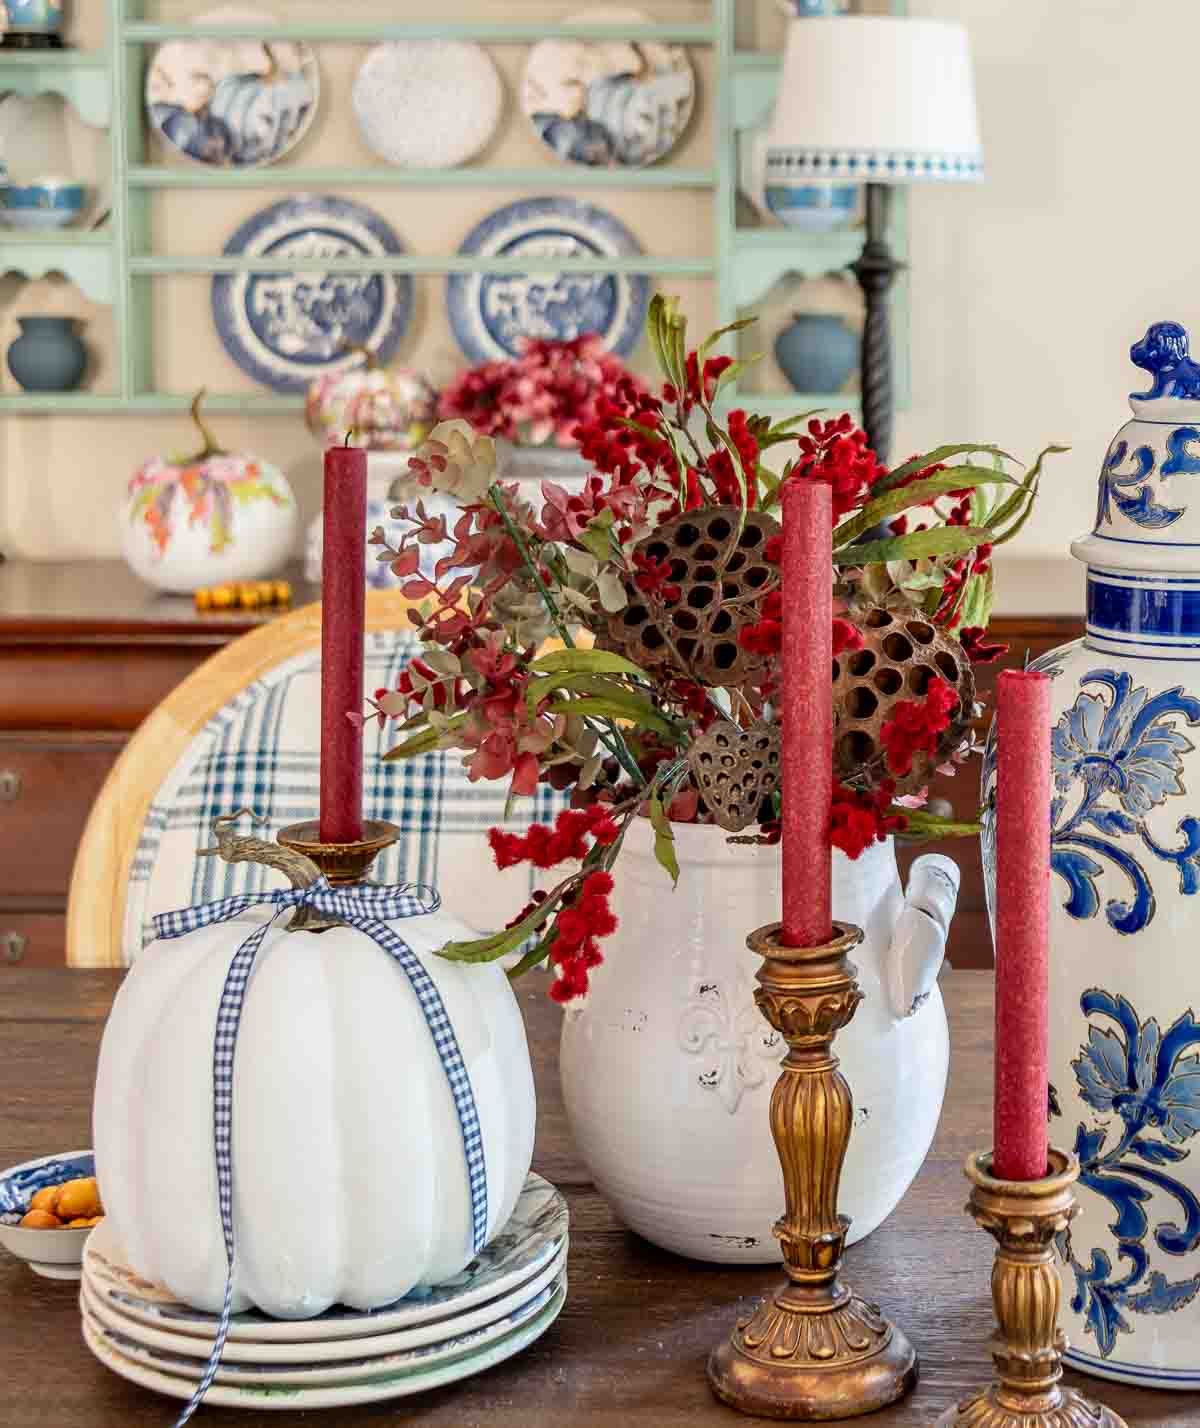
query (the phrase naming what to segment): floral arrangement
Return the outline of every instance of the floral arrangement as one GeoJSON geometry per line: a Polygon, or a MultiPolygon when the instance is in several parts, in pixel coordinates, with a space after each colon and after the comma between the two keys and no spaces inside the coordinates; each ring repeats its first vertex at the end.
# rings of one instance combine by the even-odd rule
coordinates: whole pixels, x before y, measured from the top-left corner
{"type": "Polygon", "coordinates": [[[623,840],[634,817],[651,819],[659,863],[677,879],[672,824],[682,821],[716,822],[735,836],[771,842],[779,838],[781,791],[761,761],[749,782],[723,782],[712,741],[778,740],[773,714],[782,632],[780,494],[787,481],[826,481],[832,486],[836,525],[830,577],[835,587],[835,792],[830,814],[833,844],[851,858],[894,831],[925,838],[977,831],[977,823],[951,824],[928,808],[928,781],[936,769],[950,771],[972,751],[973,663],[995,659],[1005,650],[985,637],[993,595],[992,551],[1022,527],[1037,491],[1044,454],[1021,476],[996,446],[947,445],[887,470],[850,419],[801,416],[775,424],[740,408],[718,415],[719,395],[743,365],[714,351],[726,327],[689,352],[684,321],[673,301],[655,297],[649,315],[649,337],[665,379],[656,394],[625,373],[590,395],[570,433],[594,471],[575,494],[545,482],[541,512],[496,475],[495,419],[481,432],[463,419],[440,424],[410,464],[417,500],[393,512],[404,533],[394,548],[377,529],[371,537],[419,607],[409,612],[426,645],[393,690],[377,691],[373,717],[397,722],[402,739],[386,758],[408,758],[436,748],[462,749],[471,779],[509,779],[510,797],[531,794],[542,780],[571,793],[571,808],[520,835],[493,828],[489,842],[500,869],[524,863],[563,874],[492,936],[442,949],[451,958],[482,962],[526,948],[515,972],[549,960],[556,973],[550,995],[564,1002],[582,993],[616,923],[608,901],[623,840]],[[453,524],[425,509],[423,491],[445,492],[460,511],[453,524]],[[446,543],[431,580],[419,572],[421,547],[446,543]]]}
{"type": "Polygon", "coordinates": [[[465,420],[477,434],[529,445],[552,443],[565,449],[577,445],[576,429],[596,423],[601,403],[613,396],[622,383],[638,384],[596,334],[585,334],[572,340],[526,338],[521,355],[513,360],[488,362],[462,372],[441,394],[438,413],[443,420],[465,420]]]}

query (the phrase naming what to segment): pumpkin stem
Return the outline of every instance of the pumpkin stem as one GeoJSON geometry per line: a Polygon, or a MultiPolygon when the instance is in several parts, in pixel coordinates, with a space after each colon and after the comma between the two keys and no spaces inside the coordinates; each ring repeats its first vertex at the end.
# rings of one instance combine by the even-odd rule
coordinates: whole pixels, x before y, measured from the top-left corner
{"type": "Polygon", "coordinates": [[[203,461],[213,456],[226,454],[219,446],[211,429],[200,415],[200,407],[207,394],[205,389],[201,388],[196,394],[191,404],[190,411],[191,419],[199,431],[204,444],[202,449],[193,460],[203,461]]]}
{"type": "MultiPolygon", "coordinates": [[[[200,850],[199,856],[219,856],[228,863],[249,861],[282,871],[294,889],[308,888],[322,876],[320,868],[306,855],[264,839],[236,835],[233,830],[240,817],[249,816],[254,822],[265,823],[267,819],[248,808],[241,808],[231,813],[217,817],[212,824],[217,846],[200,850]]],[[[288,930],[318,931],[339,924],[302,905],[293,914],[288,930]]]]}
{"type": "Polygon", "coordinates": [[[339,348],[349,354],[359,354],[365,359],[365,370],[371,372],[379,370],[380,364],[377,356],[374,350],[365,344],[346,341],[342,341],[339,348]]]}

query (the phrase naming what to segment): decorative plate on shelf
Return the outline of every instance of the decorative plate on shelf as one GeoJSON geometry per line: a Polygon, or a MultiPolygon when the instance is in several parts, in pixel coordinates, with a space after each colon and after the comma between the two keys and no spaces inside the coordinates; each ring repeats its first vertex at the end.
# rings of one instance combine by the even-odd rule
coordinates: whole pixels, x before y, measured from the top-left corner
{"type": "Polygon", "coordinates": [[[269,259],[279,264],[271,270],[215,275],[212,284],[212,309],[218,334],[235,363],[257,380],[279,392],[304,392],[315,376],[357,364],[362,358],[353,348],[370,347],[383,364],[392,358],[412,315],[413,278],[400,274],[324,272],[319,268],[291,269],[291,262],[401,254],[405,248],[388,223],[366,206],[333,196],[301,194],[269,205],[240,226],[224,247],[224,254],[269,259]]]}
{"type": "Polygon", "coordinates": [[[449,168],[468,162],[485,148],[497,130],[503,109],[503,90],[499,74],[486,49],[469,42],[431,40],[384,43],[370,50],[357,73],[352,92],[353,108],[365,141],[377,155],[392,164],[415,168],[449,168]]]}
{"type": "MultiPolygon", "coordinates": [[[[537,43],[528,56],[522,87],[522,107],[542,141],[561,159],[590,166],[643,167],[664,157],[678,142],[690,122],[695,96],[695,75],[682,45],[635,42],[617,39],[579,40],[556,38],[537,43]]],[[[647,15],[632,9],[599,9],[573,15],[563,22],[636,26],[653,23],[647,15]]]]}
{"type": "Polygon", "coordinates": [[[496,211],[473,229],[459,248],[462,255],[530,259],[529,269],[518,274],[454,273],[447,279],[447,307],[452,330],[465,355],[473,363],[519,356],[522,339],[529,337],[568,339],[590,332],[598,333],[611,351],[626,357],[641,338],[650,296],[648,276],[604,273],[570,274],[555,271],[554,259],[623,257],[641,254],[642,249],[628,229],[610,213],[593,205],[563,196],[517,200],[496,211]]]}
{"type": "MultiPolygon", "coordinates": [[[[256,167],[274,163],[292,149],[305,134],[317,110],[320,86],[316,57],[311,47],[287,39],[171,40],[157,49],[146,76],[145,99],[150,124],[168,144],[189,158],[214,167],[256,167]]],[[[196,18],[196,25],[256,25],[268,33],[279,21],[260,12],[226,8],[196,18]]]]}

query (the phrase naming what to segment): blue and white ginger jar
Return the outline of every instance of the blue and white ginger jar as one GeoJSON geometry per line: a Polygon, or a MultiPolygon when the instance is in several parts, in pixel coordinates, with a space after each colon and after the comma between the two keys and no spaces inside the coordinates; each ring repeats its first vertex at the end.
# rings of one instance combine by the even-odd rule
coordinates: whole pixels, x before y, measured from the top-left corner
{"type": "MultiPolygon", "coordinates": [[[[1081,1213],[1059,1243],[1069,1364],[1085,1372],[1153,1387],[1200,1389],[1200,755],[1200,366],[1189,358],[1187,332],[1176,323],[1157,323],[1131,350],[1132,361],[1151,375],[1147,390],[1130,396],[1133,418],[1116,435],[1102,464],[1095,529],[1071,548],[1088,569],[1086,637],[1033,661],[1054,680],[1050,1014],[1051,1140],[1079,1156],[1081,1213]]],[[[994,885],[994,832],[985,816],[984,859],[990,898],[994,885]]],[[[985,805],[995,789],[994,751],[990,746],[984,768],[985,805]]]]}

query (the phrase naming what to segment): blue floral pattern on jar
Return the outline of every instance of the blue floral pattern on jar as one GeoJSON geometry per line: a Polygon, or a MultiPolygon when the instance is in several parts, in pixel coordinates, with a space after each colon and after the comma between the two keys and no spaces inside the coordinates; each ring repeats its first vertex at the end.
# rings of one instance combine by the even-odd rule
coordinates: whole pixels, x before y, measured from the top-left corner
{"type": "Polygon", "coordinates": [[[1073,1065],[1081,1100],[1105,1119],[1092,1129],[1080,1121],[1073,1147],[1081,1165],[1080,1184],[1108,1201],[1114,1215],[1110,1228],[1116,1242],[1116,1264],[1106,1249],[1094,1248],[1087,1264],[1076,1258],[1068,1231],[1059,1238],[1059,1252],[1075,1277],[1074,1312],[1084,1315],[1086,1333],[1094,1337],[1102,1358],[1111,1356],[1120,1334],[1131,1332],[1130,1315],[1171,1313],[1190,1303],[1200,1291],[1200,1271],[1178,1279],[1156,1266],[1155,1249],[1178,1260],[1200,1248],[1200,1198],[1169,1171],[1191,1153],[1185,1145],[1200,1129],[1200,1029],[1190,1008],[1164,1032],[1154,1017],[1142,1022],[1127,998],[1094,988],[1082,994],[1081,1009],[1090,1020],[1087,1039],[1073,1065]],[[1174,1202],[1168,1213],[1161,1198],[1174,1202]]]}

